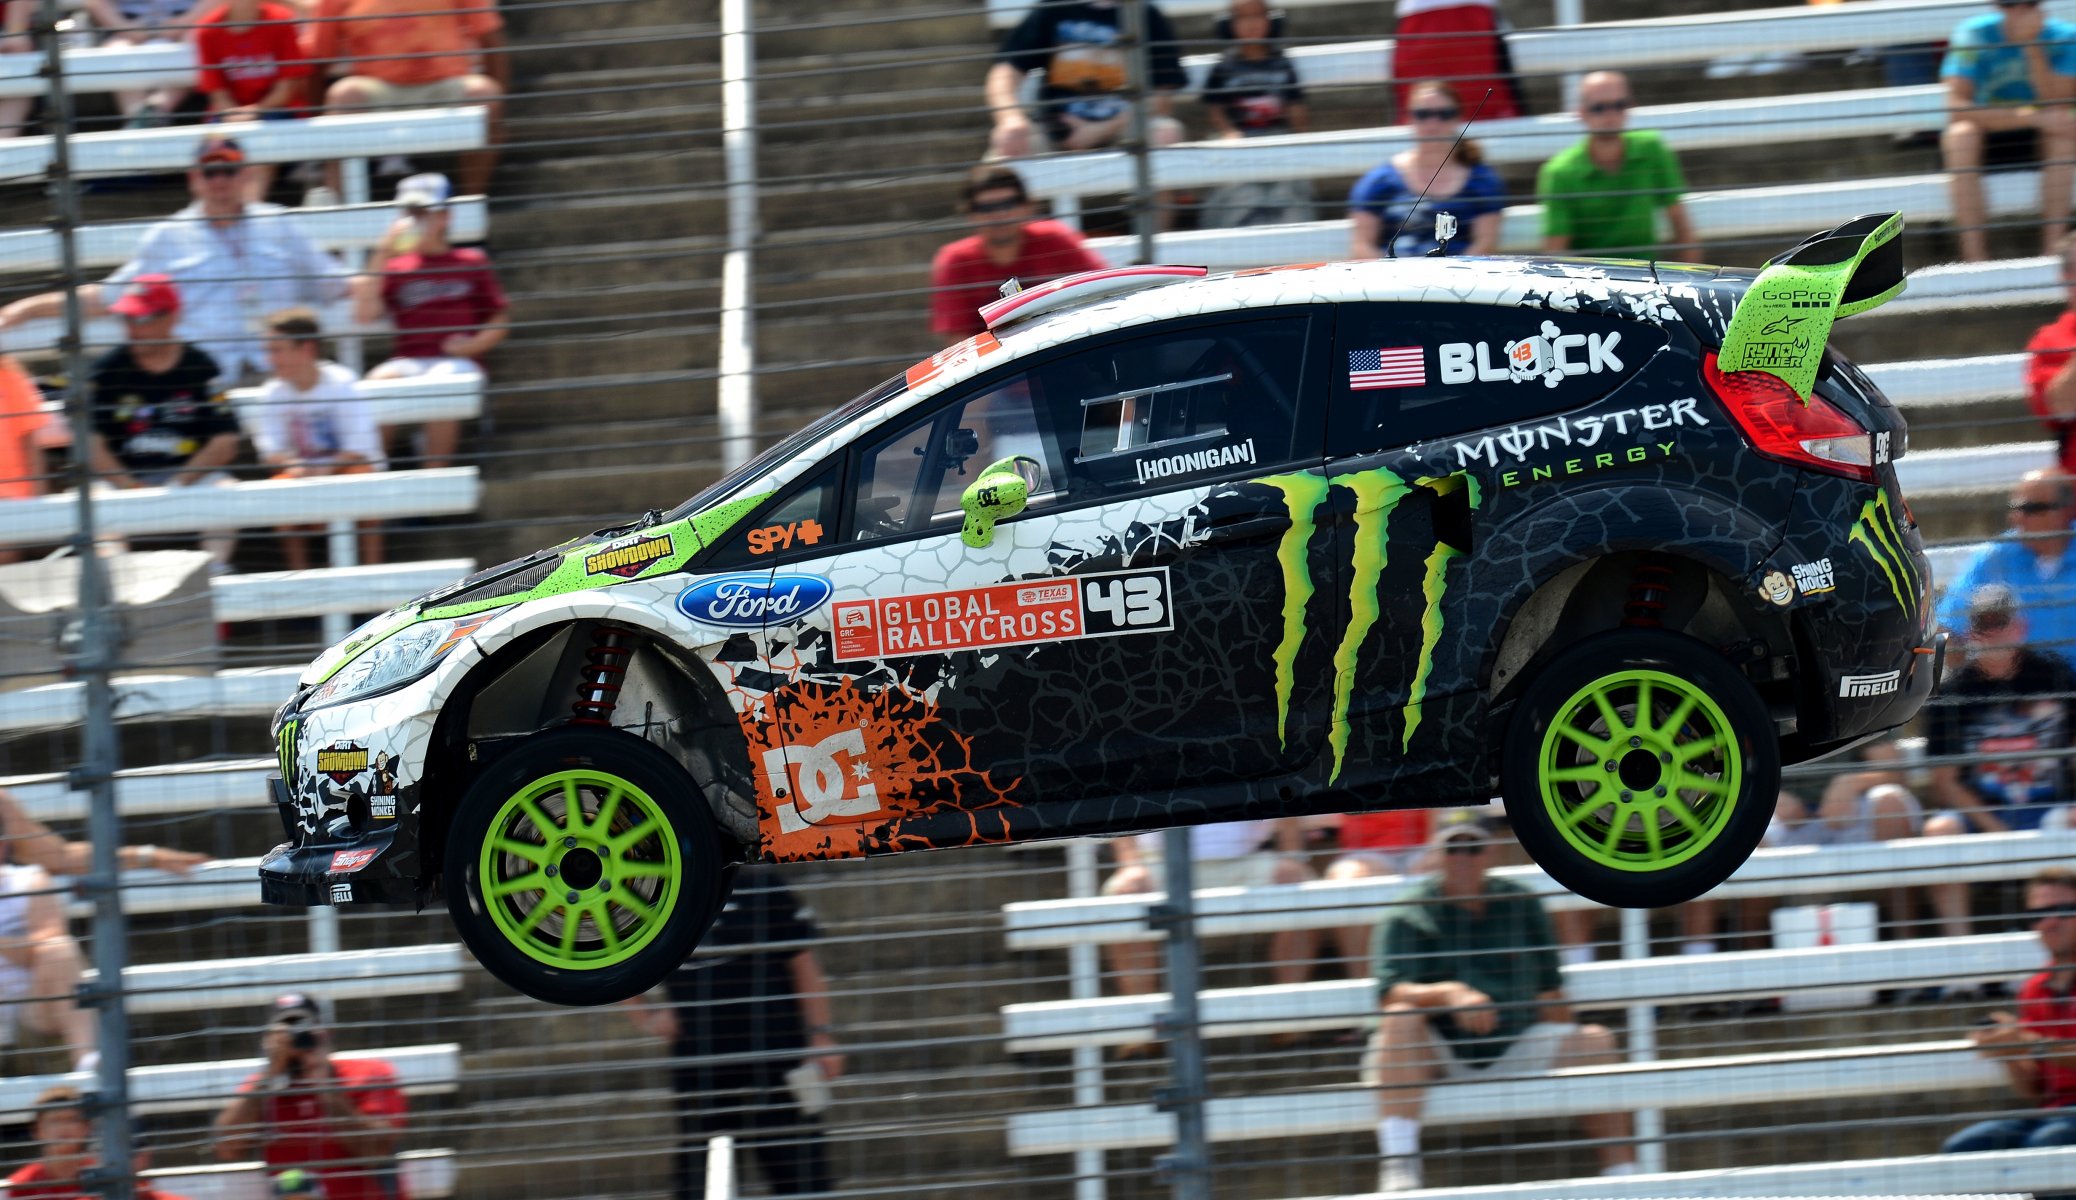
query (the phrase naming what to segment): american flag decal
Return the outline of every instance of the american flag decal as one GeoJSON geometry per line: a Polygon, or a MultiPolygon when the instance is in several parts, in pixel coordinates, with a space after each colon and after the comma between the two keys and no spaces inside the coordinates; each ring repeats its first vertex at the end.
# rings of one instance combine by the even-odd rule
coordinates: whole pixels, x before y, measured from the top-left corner
{"type": "Polygon", "coordinates": [[[1349,380],[1351,391],[1423,386],[1427,383],[1422,346],[1405,346],[1370,350],[1353,350],[1349,352],[1349,380]]]}

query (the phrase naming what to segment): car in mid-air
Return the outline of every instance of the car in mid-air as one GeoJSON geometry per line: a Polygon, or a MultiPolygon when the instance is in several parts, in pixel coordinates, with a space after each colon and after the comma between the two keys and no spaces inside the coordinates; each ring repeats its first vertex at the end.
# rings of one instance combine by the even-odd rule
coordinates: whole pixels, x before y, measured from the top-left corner
{"type": "Polygon", "coordinates": [[[1516,836],[1555,881],[1603,904],[1656,907],[1688,900],[1723,881],[1761,840],[1782,768],[1896,728],[1918,711],[1942,666],[1921,540],[1897,482],[1906,422],[1868,377],[1827,344],[1831,325],[1901,291],[1900,219],[1883,213],[1815,235],[1757,271],[1645,261],[1446,258],[1305,265],[1215,275],[1193,267],[1120,267],[1014,292],[981,310],[989,328],[867,391],[679,506],[482,571],[373,620],[315,660],[274,722],[280,771],[272,786],[289,836],[259,868],[265,899],[291,905],[447,902],[460,935],[491,972],[528,995],[572,1005],[610,1002],[648,989],[696,947],[740,863],[836,859],[1274,816],[1504,801],[1516,836]]]}

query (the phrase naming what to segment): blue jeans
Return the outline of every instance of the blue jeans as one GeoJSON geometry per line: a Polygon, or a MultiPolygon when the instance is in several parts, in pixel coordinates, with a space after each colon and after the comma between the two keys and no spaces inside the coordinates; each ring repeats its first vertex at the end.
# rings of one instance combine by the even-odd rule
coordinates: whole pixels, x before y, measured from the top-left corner
{"type": "Polygon", "coordinates": [[[1968,1127],[1947,1139],[1941,1148],[1943,1153],[1963,1153],[2028,1148],[2044,1148],[2076,1145],[2076,1113],[2068,1116],[2037,1118],[2009,1118],[1982,1121],[1968,1127]]]}

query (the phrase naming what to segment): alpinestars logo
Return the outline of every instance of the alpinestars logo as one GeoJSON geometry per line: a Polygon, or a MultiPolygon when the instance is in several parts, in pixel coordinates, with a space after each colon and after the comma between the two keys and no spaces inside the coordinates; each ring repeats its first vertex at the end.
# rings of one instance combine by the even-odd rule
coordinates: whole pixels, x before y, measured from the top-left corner
{"type": "Polygon", "coordinates": [[[1855,544],[1867,553],[1886,580],[1899,607],[1906,613],[1915,612],[1915,600],[1922,587],[1906,550],[1901,528],[1894,516],[1886,491],[1879,491],[1873,500],[1867,501],[1847,535],[1848,542],[1855,544]]]}
{"type": "MultiPolygon", "coordinates": [[[[1348,622],[1333,656],[1335,687],[1328,741],[1334,760],[1329,782],[1336,781],[1343,768],[1350,732],[1348,718],[1361,650],[1381,616],[1379,588],[1390,557],[1389,521],[1405,498],[1422,489],[1438,498],[1461,494],[1473,510],[1481,500],[1478,480],[1464,473],[1409,481],[1384,467],[1329,480],[1309,473],[1277,476],[1258,481],[1283,491],[1292,521],[1277,550],[1285,581],[1283,634],[1275,653],[1279,740],[1287,745],[1286,730],[1298,652],[1304,637],[1307,605],[1315,593],[1308,566],[1308,548],[1317,528],[1317,511],[1330,499],[1332,488],[1346,488],[1356,499],[1348,622]]],[[[1446,591],[1448,566],[1465,551],[1437,540],[1424,557],[1421,592],[1424,603],[1417,660],[1404,707],[1403,747],[1408,749],[1421,720],[1421,707],[1443,629],[1441,603],[1446,591]]]]}

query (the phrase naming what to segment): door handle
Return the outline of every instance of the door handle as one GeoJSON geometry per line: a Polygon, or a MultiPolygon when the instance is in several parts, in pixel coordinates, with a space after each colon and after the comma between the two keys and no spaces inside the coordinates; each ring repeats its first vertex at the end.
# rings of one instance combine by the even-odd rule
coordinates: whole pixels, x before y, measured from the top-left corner
{"type": "Polygon", "coordinates": [[[1291,522],[1287,515],[1267,513],[1236,513],[1208,521],[1205,528],[1211,539],[1218,541],[1234,541],[1279,535],[1290,528],[1291,522]]]}

